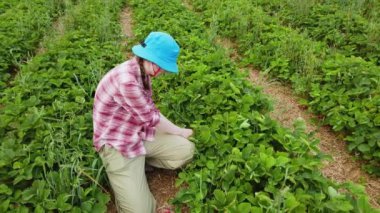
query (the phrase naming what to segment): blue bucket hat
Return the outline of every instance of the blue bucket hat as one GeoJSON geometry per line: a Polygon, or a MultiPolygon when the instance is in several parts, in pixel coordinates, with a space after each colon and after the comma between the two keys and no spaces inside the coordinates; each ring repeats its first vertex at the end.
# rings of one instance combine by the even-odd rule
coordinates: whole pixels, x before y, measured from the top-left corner
{"type": "Polygon", "coordinates": [[[173,37],[166,33],[160,32],[151,32],[145,40],[138,45],[133,46],[132,52],[139,57],[145,59],[154,63],[164,70],[170,72],[174,73],[178,73],[178,68],[177,61],[180,49],[179,45],[176,42],[173,37]]]}

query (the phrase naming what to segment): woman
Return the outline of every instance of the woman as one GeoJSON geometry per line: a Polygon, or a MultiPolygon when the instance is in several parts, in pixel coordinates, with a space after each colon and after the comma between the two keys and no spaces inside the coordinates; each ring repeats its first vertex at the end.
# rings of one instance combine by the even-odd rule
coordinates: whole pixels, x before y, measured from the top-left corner
{"type": "Polygon", "coordinates": [[[131,48],[135,57],[117,66],[107,73],[100,82],[96,90],[93,111],[94,137],[94,145],[102,160],[115,195],[116,204],[119,212],[147,213],[155,212],[156,202],[148,187],[144,168],[146,163],[155,167],[170,169],[177,169],[189,162],[193,158],[194,144],[186,139],[194,133],[191,129],[181,128],[175,125],[162,115],[156,107],[152,99],[151,77],[156,77],[163,73],[178,73],[177,61],[180,48],[173,38],[168,34],[161,32],[152,32],[142,43],[131,48]]]}

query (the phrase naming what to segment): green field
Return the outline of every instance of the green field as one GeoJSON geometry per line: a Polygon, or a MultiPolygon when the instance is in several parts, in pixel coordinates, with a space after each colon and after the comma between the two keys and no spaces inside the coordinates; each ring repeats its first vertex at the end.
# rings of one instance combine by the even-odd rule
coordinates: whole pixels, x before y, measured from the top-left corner
{"type": "Polygon", "coordinates": [[[268,97],[260,89],[248,81],[248,72],[242,72],[241,66],[250,65],[291,86],[303,98],[303,104],[324,118],[323,122],[344,135],[350,150],[366,162],[365,169],[370,174],[379,175],[380,149],[380,49],[379,2],[370,0],[346,3],[336,0],[303,1],[299,0],[276,1],[262,0],[209,1],[105,0],[8,0],[0,5],[0,187],[0,212],[105,212],[112,196],[107,192],[110,187],[101,161],[92,145],[92,109],[94,92],[99,81],[106,72],[126,58],[131,46],[141,40],[152,31],[164,31],[170,33],[181,46],[180,75],[166,75],[153,80],[154,99],[159,109],[172,120],[195,131],[193,140],[197,149],[193,162],[179,172],[177,184],[183,186],[172,202],[178,212],[184,206],[195,212],[380,212],[372,207],[363,186],[349,182],[339,184],[321,175],[322,162],[328,158],[318,148],[319,141],[306,132],[304,122],[296,122],[293,130],[283,127],[269,116],[272,107],[268,97]],[[134,38],[125,37],[121,31],[120,13],[126,6],[133,12],[134,38]],[[234,63],[223,48],[213,42],[219,37],[228,38],[236,44],[243,60],[234,63]],[[64,30],[61,36],[54,32],[56,22],[62,23],[64,30]],[[129,45],[125,48],[120,44],[127,41],[129,45]],[[185,6],[191,4],[192,10],[185,6]]]}

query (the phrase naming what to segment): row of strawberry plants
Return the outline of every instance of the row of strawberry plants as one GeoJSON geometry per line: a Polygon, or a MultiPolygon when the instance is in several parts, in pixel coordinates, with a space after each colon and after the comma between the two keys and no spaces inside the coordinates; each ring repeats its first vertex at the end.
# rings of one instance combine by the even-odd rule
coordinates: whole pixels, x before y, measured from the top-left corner
{"type": "Polygon", "coordinates": [[[380,18],[380,12],[379,14],[380,8],[380,1],[374,0],[369,0],[362,2],[358,1],[360,9],[359,10],[364,17],[370,20],[379,20],[380,18]],[[361,5],[362,4],[364,5],[361,5]]]}
{"type": "Polygon", "coordinates": [[[351,1],[331,0],[323,0],[322,2],[325,4],[331,4],[335,5],[338,4],[341,8],[351,12],[359,14],[365,18],[372,21],[378,20],[380,17],[380,12],[379,14],[380,8],[380,1],[376,0],[355,1],[351,1]]]}
{"type": "Polygon", "coordinates": [[[232,3],[227,1],[201,1],[193,0],[193,5],[196,11],[202,11],[204,21],[209,24],[213,32],[232,39],[237,43],[245,64],[251,64],[279,79],[290,81],[297,92],[306,94],[307,98],[305,102],[317,113],[325,116],[324,122],[332,126],[335,131],[341,131],[347,133],[346,141],[349,141],[349,150],[361,153],[364,158],[371,161],[366,167],[369,172],[379,174],[378,167],[380,160],[380,111],[379,107],[380,99],[380,67],[356,57],[347,57],[330,51],[325,43],[314,41],[306,36],[290,28],[282,26],[276,18],[268,15],[259,7],[253,5],[247,0],[232,3]]]}
{"type": "Polygon", "coordinates": [[[101,162],[92,147],[92,107],[94,91],[99,80],[104,73],[122,60],[122,52],[119,45],[120,39],[119,13],[122,6],[122,0],[105,1],[101,0],[83,0],[69,11],[64,23],[66,29],[63,36],[51,41],[44,52],[35,57],[27,64],[22,66],[19,73],[11,83],[12,87],[6,88],[2,92],[0,115],[0,212],[105,212],[110,198],[109,194],[105,193],[98,184],[104,184],[105,178],[101,162]]]}
{"type": "Polygon", "coordinates": [[[379,14],[380,8],[380,2],[376,0],[355,1],[351,1],[331,0],[323,0],[322,3],[327,4],[336,5],[336,4],[340,6],[341,8],[351,12],[359,14],[365,18],[369,20],[375,20],[380,18],[380,12],[379,14]]]}
{"type": "Polygon", "coordinates": [[[20,1],[21,0],[7,0],[9,1],[4,1],[0,2],[0,14],[4,13],[7,10],[17,5],[20,1]]]}
{"type": "Polygon", "coordinates": [[[330,47],[331,51],[335,51],[347,56],[354,56],[361,57],[368,61],[371,61],[380,66],[380,22],[376,19],[369,21],[358,12],[354,7],[353,2],[331,1],[324,1],[320,2],[312,1],[305,1],[301,2],[297,0],[285,1],[273,1],[263,0],[261,1],[253,1],[252,3],[263,7],[266,12],[276,17],[281,21],[283,25],[290,26],[298,29],[309,37],[315,40],[323,41],[330,47]],[[341,4],[349,4],[346,7],[341,4]]]}
{"type": "Polygon", "coordinates": [[[196,132],[194,140],[197,150],[194,161],[179,174],[178,184],[187,183],[173,201],[178,211],[184,203],[194,212],[318,212],[353,212],[358,211],[375,212],[369,205],[362,186],[350,184],[338,185],[323,177],[319,171],[323,157],[317,147],[317,141],[310,138],[304,131],[303,122],[297,123],[294,132],[282,127],[266,115],[269,108],[268,100],[258,88],[254,87],[246,79],[248,73],[240,72],[236,65],[230,61],[223,48],[212,45],[203,22],[198,15],[186,10],[180,1],[151,1],[131,0],[130,4],[132,8],[135,22],[135,32],[137,39],[143,39],[146,34],[153,30],[167,31],[174,36],[182,48],[179,61],[181,70],[178,76],[168,75],[154,81],[155,97],[161,111],[177,122],[192,127],[196,132]],[[337,189],[344,189],[345,193],[337,192],[337,189]]]}
{"type": "Polygon", "coordinates": [[[340,10],[345,11],[350,15],[352,14],[361,16],[369,21],[375,21],[380,18],[380,2],[376,0],[354,1],[329,0],[307,1],[300,1],[294,0],[283,2],[283,4],[279,4],[279,2],[275,0],[274,1],[260,0],[252,3],[257,3],[261,5],[265,5],[266,9],[271,10],[272,15],[280,11],[284,7],[290,6],[297,10],[300,13],[306,13],[310,10],[312,6],[319,4],[327,5],[334,7],[339,7],[340,10]]]}
{"type": "Polygon", "coordinates": [[[31,1],[11,1],[6,4],[11,7],[3,12],[5,13],[0,14],[0,56],[0,89],[4,88],[12,73],[19,68],[20,64],[24,63],[28,58],[32,56],[42,38],[52,26],[53,21],[64,12],[66,8],[66,4],[69,4],[69,0],[35,0],[31,1]],[[11,4],[15,2],[15,6],[11,4]]]}

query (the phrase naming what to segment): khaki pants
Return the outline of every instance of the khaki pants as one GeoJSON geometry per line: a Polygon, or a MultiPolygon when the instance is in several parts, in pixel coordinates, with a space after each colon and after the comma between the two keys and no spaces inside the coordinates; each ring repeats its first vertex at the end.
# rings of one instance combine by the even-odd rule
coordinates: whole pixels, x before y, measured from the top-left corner
{"type": "Polygon", "coordinates": [[[119,212],[144,213],[151,213],[156,211],[156,202],[151,192],[150,192],[145,174],[145,160],[149,164],[155,167],[170,169],[177,169],[191,161],[194,151],[194,144],[181,136],[166,134],[158,132],[153,142],[143,142],[147,151],[147,155],[129,159],[122,156],[118,151],[107,145],[99,152],[101,158],[105,166],[108,177],[115,195],[116,204],[119,212]]]}

